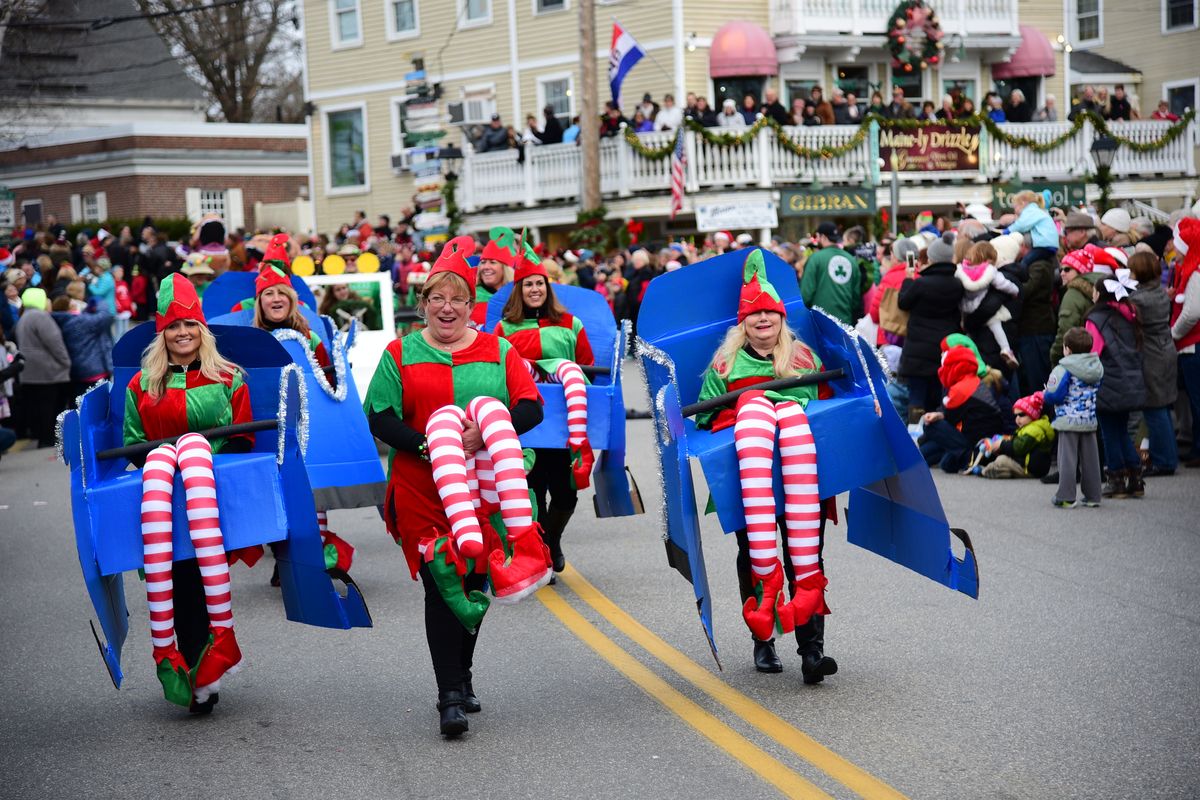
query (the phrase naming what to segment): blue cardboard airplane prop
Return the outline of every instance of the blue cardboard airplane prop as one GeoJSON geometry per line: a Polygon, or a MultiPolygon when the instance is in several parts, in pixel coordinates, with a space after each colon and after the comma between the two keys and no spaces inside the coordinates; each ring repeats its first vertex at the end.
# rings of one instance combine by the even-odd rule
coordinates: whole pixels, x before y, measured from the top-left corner
{"type": "MultiPolygon", "coordinates": [[[[971,597],[978,597],[978,574],[972,543],[965,532],[949,526],[929,470],[902,421],[887,398],[885,374],[870,345],[821,311],[808,309],[802,301],[793,269],[773,254],[763,252],[768,277],[787,309],[787,324],[819,355],[828,371],[842,370],[830,383],[834,398],[810,402],[806,410],[817,446],[820,495],[823,499],[849,491],[847,522],[849,541],[971,597]],[[962,557],[952,551],[951,537],[962,542],[962,557]]],[[[637,348],[645,370],[652,409],[657,450],[664,481],[664,514],[668,562],[693,584],[701,620],[715,655],[711,601],[701,544],[700,525],[689,458],[698,459],[716,505],[719,524],[726,534],[745,527],[732,427],[716,432],[700,430],[683,414],[685,406],[697,400],[703,375],[729,326],[735,325],[746,251],[735,251],[656,277],[649,285],[640,310],[637,348]]],[[[775,483],[777,508],[784,508],[777,458],[775,483]]]]}

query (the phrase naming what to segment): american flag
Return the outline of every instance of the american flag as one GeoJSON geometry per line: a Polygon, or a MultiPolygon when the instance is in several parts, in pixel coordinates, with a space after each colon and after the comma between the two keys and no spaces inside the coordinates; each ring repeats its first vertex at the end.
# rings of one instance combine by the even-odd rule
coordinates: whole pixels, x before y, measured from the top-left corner
{"type": "Polygon", "coordinates": [[[683,201],[686,160],[684,145],[684,132],[682,128],[677,131],[675,145],[671,158],[671,199],[669,216],[673,220],[677,213],[681,210],[683,201]]]}

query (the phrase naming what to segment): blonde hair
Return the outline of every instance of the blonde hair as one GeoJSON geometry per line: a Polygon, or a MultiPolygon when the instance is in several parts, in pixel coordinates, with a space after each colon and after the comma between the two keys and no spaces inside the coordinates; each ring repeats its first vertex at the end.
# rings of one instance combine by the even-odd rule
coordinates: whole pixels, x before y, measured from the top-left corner
{"type": "MultiPolygon", "coordinates": [[[[775,378],[793,377],[799,374],[799,369],[815,369],[816,363],[810,348],[798,338],[783,319],[778,340],[771,353],[775,378]]],[[[713,365],[718,375],[727,379],[738,352],[744,348],[747,342],[744,322],[728,329],[724,340],[714,356],[713,365]]]]}
{"type": "Polygon", "coordinates": [[[1034,203],[1040,208],[1045,209],[1045,202],[1042,194],[1027,189],[1019,192],[1012,196],[1012,202],[1015,208],[1019,202],[1022,207],[1030,203],[1034,203]]]}
{"type": "Polygon", "coordinates": [[[255,303],[254,312],[254,327],[266,330],[271,330],[275,328],[289,328],[297,331],[305,336],[309,335],[310,329],[307,321],[300,310],[298,295],[290,285],[278,284],[272,287],[281,291],[288,297],[291,304],[290,312],[285,320],[280,323],[272,323],[267,320],[265,314],[265,305],[262,301],[261,293],[255,303]]]}
{"type": "Polygon", "coordinates": [[[81,280],[76,279],[70,281],[67,286],[65,291],[67,296],[73,299],[82,301],[86,299],[86,284],[81,280]]]}
{"type": "MultiPolygon", "coordinates": [[[[165,393],[170,370],[170,361],[164,334],[158,333],[143,352],[141,360],[141,372],[146,391],[156,404],[165,393]]],[[[215,337],[205,324],[200,323],[200,346],[198,352],[198,358],[201,364],[200,371],[205,378],[215,382],[224,382],[242,371],[239,366],[221,356],[217,348],[215,337]]]]}
{"type": "Polygon", "coordinates": [[[965,255],[965,260],[975,265],[985,262],[996,265],[999,259],[998,253],[990,243],[986,242],[979,242],[972,245],[965,255]]]}

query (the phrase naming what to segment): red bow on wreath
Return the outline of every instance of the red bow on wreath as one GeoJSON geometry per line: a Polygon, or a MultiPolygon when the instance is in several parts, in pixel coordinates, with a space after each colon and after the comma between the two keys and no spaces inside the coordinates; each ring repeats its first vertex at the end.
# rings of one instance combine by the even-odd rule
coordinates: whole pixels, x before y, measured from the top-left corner
{"type": "Polygon", "coordinates": [[[644,223],[634,220],[629,220],[626,224],[626,228],[630,236],[630,240],[631,244],[637,244],[640,236],[644,229],[644,223]]]}

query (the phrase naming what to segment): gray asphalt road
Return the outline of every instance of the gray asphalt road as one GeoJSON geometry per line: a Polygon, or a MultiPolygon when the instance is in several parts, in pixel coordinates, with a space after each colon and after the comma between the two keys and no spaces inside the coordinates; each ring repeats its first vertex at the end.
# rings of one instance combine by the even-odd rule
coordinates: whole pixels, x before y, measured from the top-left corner
{"type": "MultiPolygon", "coordinates": [[[[141,583],[126,580],[132,616],[122,691],[113,691],[87,628],[91,609],[80,580],[70,520],[66,472],[45,449],[6,455],[0,463],[0,537],[3,701],[0,705],[0,794],[6,797],[556,797],[771,797],[778,792],[733,756],[760,749],[835,798],[855,794],[825,772],[829,762],[808,763],[669,669],[563,586],[554,589],[604,637],[730,728],[738,741],[723,750],[620,673],[537,600],[490,611],[480,643],[476,684],[485,707],[463,740],[447,743],[436,735],[433,680],[423,636],[422,593],[407,577],[401,555],[371,511],[333,512],[332,526],[360,549],[354,572],[376,618],[374,629],[339,633],[288,623],[265,568],[234,568],[235,618],[247,667],[228,680],[215,715],[193,719],[163,701],[153,671],[141,583]]],[[[937,479],[950,519],[974,536],[982,578],[981,599],[974,602],[847,544],[842,529],[831,530],[825,559],[830,578],[827,650],[841,664],[841,672],[819,687],[802,686],[797,655],[782,645],[783,675],[756,674],[738,606],[733,568],[734,542],[706,520],[706,545],[724,671],[718,673],[699,628],[688,584],[665,564],[656,511],[659,500],[648,421],[630,421],[630,461],[652,513],[632,519],[597,521],[587,495],[564,543],[572,565],[613,602],[682,654],[898,793],[921,798],[1199,797],[1200,615],[1195,588],[1200,582],[1200,471],[1150,482],[1146,499],[1108,503],[1098,510],[1055,511],[1042,484],[941,476],[937,479]]]]}

